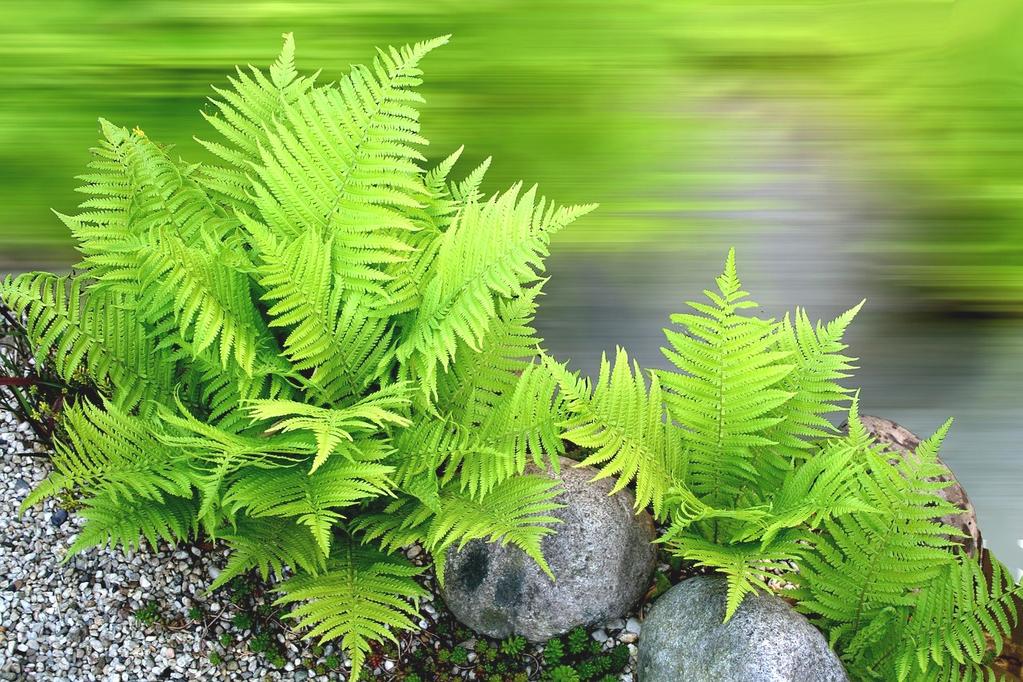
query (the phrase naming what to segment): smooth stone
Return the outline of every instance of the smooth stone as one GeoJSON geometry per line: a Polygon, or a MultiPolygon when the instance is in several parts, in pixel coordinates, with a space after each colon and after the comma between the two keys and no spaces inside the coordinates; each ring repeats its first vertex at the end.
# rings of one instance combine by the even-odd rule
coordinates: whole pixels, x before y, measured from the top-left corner
{"type": "Polygon", "coordinates": [[[450,610],[463,623],[477,632],[499,639],[518,634],[533,642],[545,641],[576,626],[605,622],[624,616],[646,592],[655,568],[654,525],[648,512],[634,513],[634,495],[626,489],[610,496],[614,481],[609,478],[592,481],[597,471],[591,467],[575,468],[572,459],[560,458],[560,474],[546,473],[564,484],[556,501],[567,506],[551,513],[562,520],[555,532],[542,540],[542,552],[557,580],[552,581],[529,556],[514,546],[473,540],[460,551],[453,548],[447,554],[446,580],[441,592],[450,610]]]}
{"type": "Polygon", "coordinates": [[[56,509],[52,514],[50,518],[50,522],[54,527],[58,527],[62,525],[67,521],[68,517],[68,512],[63,509],[56,509]]]}
{"type": "MultiPolygon", "coordinates": [[[[975,510],[964,489],[951,470],[938,457],[938,463],[948,472],[935,479],[950,484],[936,493],[940,496],[964,512],[941,517],[941,522],[961,531],[965,535],[951,538],[961,544],[970,556],[976,557],[983,544],[975,510]]],[[[891,453],[904,457],[912,455],[921,441],[919,437],[894,421],[880,417],[863,415],[859,418],[867,431],[891,453]]],[[[847,432],[847,423],[841,426],[842,432],[847,432]]]]}
{"type": "Polygon", "coordinates": [[[779,598],[771,595],[748,595],[728,623],[723,623],[727,586],[724,578],[713,576],[698,576],[684,581],[670,589],[657,600],[643,623],[638,655],[638,678],[644,682],[782,682],[847,682],[848,678],[842,665],[820,632],[804,617],[779,598]]]}

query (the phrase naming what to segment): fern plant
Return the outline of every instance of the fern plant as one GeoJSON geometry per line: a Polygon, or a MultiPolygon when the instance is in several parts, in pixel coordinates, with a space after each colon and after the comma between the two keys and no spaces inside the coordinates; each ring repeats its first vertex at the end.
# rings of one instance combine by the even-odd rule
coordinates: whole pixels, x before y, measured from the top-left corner
{"type": "Polygon", "coordinates": [[[758,307],[741,287],[732,251],[706,302],[690,302],[690,312],[673,315],[664,352],[674,369],[645,372],[619,348],[613,364],[603,357],[595,384],[547,357],[544,365],[557,380],[567,416],[562,437],[585,449],[581,464],[599,466],[597,477],[618,476],[617,489],[634,484],[637,508],[649,507],[665,529],[659,540],[674,555],[722,574],[728,582],[725,620],[733,615],[746,595],[760,591],[784,592],[825,632],[855,679],[902,680],[984,679],[994,676],[985,666],[990,650],[998,651],[1017,617],[1022,589],[994,558],[991,578],[985,576],[979,560],[963,554],[954,540],[955,530],[939,522],[941,517],[961,511],[939,497],[937,451],[950,423],[921,444],[914,455],[893,463],[858,420],[858,397],[839,383],[854,368],[841,338],[862,303],[827,324],[812,324],[802,309],[778,322],[748,313],[758,307]],[[840,436],[826,415],[849,408],[850,433],[840,436]]]}
{"type": "Polygon", "coordinates": [[[592,207],[557,207],[518,185],[488,198],[479,191],[487,163],[456,183],[448,179],[461,149],[427,171],[419,127],[420,61],[447,38],[379,51],[373,61],[328,84],[295,70],[293,38],[287,34],[281,54],[268,70],[241,69],[217,92],[205,117],[212,128],[201,142],[214,161],[189,164],[142,133],[101,121],[102,137],[79,190],[87,196],[76,215],[62,216],[83,256],[71,275],[33,273],[5,279],[0,287],[1,299],[24,319],[38,359],[66,380],[85,372],[100,397],[71,403],[61,415],[64,437],[56,445],[53,474],[24,501],[26,506],[67,491],[81,497],[86,524],[71,549],[181,542],[201,535],[226,542],[231,558],[211,588],[252,569],[279,578],[280,603],[294,605],[290,615],[314,637],[340,640],[358,676],[372,641],[414,626],[421,589],[413,578],[420,571],[393,550],[417,541],[435,554],[441,579],[445,549],[478,538],[518,545],[545,568],[539,541],[553,530],[556,486],[548,477],[523,474],[527,461],[556,466],[562,447],[554,379],[535,364],[540,344],[531,325],[551,235],[592,207]]]}

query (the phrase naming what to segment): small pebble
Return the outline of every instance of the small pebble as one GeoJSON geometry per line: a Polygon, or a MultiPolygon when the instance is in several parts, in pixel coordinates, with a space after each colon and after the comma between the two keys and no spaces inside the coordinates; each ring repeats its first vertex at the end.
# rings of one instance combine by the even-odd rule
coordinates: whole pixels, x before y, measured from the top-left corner
{"type": "Polygon", "coordinates": [[[68,514],[66,510],[62,509],[56,509],[51,515],[50,519],[50,523],[55,527],[60,527],[66,522],[68,518],[68,514]]]}

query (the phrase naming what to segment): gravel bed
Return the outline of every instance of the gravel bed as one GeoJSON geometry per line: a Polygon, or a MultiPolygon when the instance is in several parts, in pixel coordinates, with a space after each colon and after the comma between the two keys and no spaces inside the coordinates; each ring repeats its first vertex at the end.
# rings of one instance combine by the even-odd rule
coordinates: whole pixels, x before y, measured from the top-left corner
{"type": "MultiPolygon", "coordinates": [[[[18,516],[18,507],[31,488],[38,484],[50,470],[47,459],[12,454],[33,450],[28,426],[16,423],[10,415],[0,412],[0,675],[0,680],[45,680],[49,682],[175,680],[309,680],[321,682],[346,678],[344,671],[319,674],[309,668],[310,660],[322,662],[334,652],[329,645],[319,652],[286,629],[276,636],[286,664],[278,669],[262,655],[250,652],[232,619],[239,610],[224,590],[209,595],[204,591],[226,559],[224,550],[193,547],[166,548],[156,553],[147,548],[131,553],[97,548],[61,563],[83,520],[62,510],[51,500],[18,516]],[[153,602],[158,605],[162,622],[146,625],[135,614],[153,602]],[[196,606],[204,614],[200,621],[190,619],[188,611],[196,606]],[[226,648],[217,641],[227,632],[235,640],[226,648]],[[218,667],[209,662],[211,652],[224,658],[218,667]]],[[[592,634],[609,649],[619,642],[628,644],[633,659],[621,680],[632,682],[640,620],[635,614],[607,624],[592,634]]],[[[429,635],[430,624],[447,613],[439,598],[423,603],[425,633],[402,636],[403,646],[442,645],[441,638],[429,635]]],[[[373,672],[384,679],[395,679],[396,662],[383,659],[373,672]]],[[[415,547],[408,553],[420,562],[424,556],[415,547]]]]}

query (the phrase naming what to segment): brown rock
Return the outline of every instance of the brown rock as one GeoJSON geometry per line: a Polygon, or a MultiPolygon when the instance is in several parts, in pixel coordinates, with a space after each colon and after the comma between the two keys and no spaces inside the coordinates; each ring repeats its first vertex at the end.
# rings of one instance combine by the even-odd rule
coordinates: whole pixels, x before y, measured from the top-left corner
{"type": "MultiPolygon", "coordinates": [[[[941,521],[950,526],[960,529],[966,536],[953,538],[962,545],[971,557],[976,557],[982,544],[982,538],[978,525],[974,508],[965,491],[951,470],[941,462],[939,456],[939,462],[947,471],[946,475],[940,476],[937,480],[951,483],[938,493],[941,497],[963,510],[964,513],[942,517],[941,521]]],[[[860,419],[867,431],[891,452],[904,457],[912,454],[920,443],[920,438],[910,431],[893,421],[885,418],[866,415],[862,415],[860,419]]],[[[847,430],[847,423],[842,425],[842,432],[847,430]]]]}

